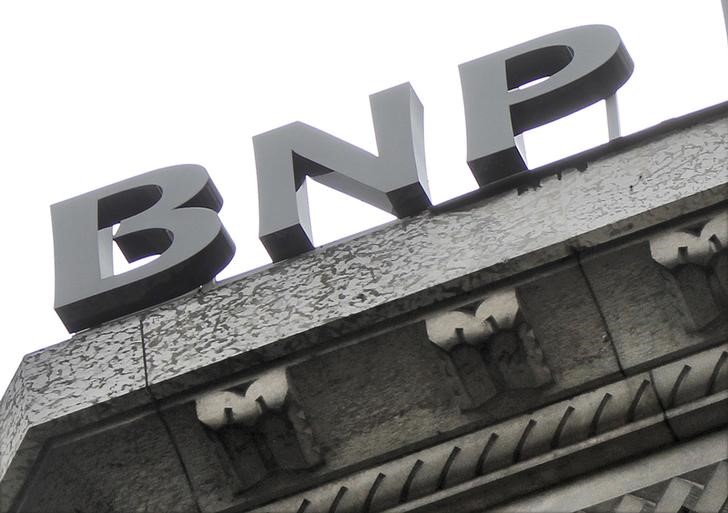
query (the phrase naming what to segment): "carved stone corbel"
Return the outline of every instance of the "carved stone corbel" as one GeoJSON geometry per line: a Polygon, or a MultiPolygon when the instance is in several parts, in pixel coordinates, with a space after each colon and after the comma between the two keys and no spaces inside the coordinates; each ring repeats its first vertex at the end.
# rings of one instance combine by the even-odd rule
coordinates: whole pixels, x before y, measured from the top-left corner
{"type": "Polygon", "coordinates": [[[650,240],[651,257],[662,266],[686,319],[686,328],[696,331],[708,328],[716,322],[725,317],[728,310],[728,211],[719,214],[695,229],[674,231],[658,235],[650,240]]]}
{"type": "Polygon", "coordinates": [[[546,366],[541,348],[530,326],[525,320],[519,305],[515,289],[505,289],[492,293],[477,304],[474,313],[463,311],[453,311],[438,315],[426,320],[426,328],[429,339],[447,353],[454,372],[453,378],[462,392],[461,409],[468,409],[481,406],[504,390],[541,387],[553,381],[550,369],[546,366]]]}
{"type": "Polygon", "coordinates": [[[198,419],[213,432],[223,450],[225,456],[235,471],[243,489],[249,488],[277,470],[295,470],[313,468],[323,461],[306,416],[293,394],[285,368],[271,370],[251,383],[244,392],[235,389],[211,392],[196,399],[196,410],[198,419]]]}

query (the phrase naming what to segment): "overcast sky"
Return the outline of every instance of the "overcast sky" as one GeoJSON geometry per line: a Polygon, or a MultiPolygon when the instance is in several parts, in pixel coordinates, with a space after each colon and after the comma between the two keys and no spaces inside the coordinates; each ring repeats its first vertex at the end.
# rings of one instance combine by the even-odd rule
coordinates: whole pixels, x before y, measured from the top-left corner
{"type": "MultiPolygon", "coordinates": [[[[3,290],[1,315],[5,334],[0,344],[0,394],[5,390],[23,355],[70,337],[53,310],[53,253],[49,205],[144,172],[175,164],[194,163],[205,166],[225,199],[221,217],[237,246],[236,257],[219,278],[231,276],[270,262],[257,237],[257,195],[251,136],[294,121],[303,121],[375,153],[368,95],[409,80],[424,105],[427,166],[432,198],[435,204],[477,188],[465,161],[465,130],[458,64],[561,29],[598,22],[616,27],[635,63],[635,74],[618,93],[623,133],[629,133],[728,99],[728,47],[720,0],[661,0],[461,2],[383,1],[355,2],[142,1],[6,0],[0,4],[0,156],[4,191],[1,208],[3,290]]],[[[605,142],[608,136],[602,102],[568,118],[525,134],[531,168],[605,142]]],[[[315,243],[323,244],[390,220],[391,216],[314,184],[309,189],[315,243]]]]}

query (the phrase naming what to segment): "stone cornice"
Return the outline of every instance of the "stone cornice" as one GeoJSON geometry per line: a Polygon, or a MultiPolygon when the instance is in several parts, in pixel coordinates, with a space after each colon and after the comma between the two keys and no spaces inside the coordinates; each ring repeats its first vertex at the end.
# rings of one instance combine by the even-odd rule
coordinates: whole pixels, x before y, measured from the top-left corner
{"type": "MultiPolygon", "coordinates": [[[[545,178],[536,190],[504,193],[461,209],[450,206],[396,223],[239,278],[79,334],[68,341],[26,356],[0,405],[0,511],[9,508],[49,439],[138,411],[154,412],[160,403],[228,377],[260,371],[259,367],[339,343],[342,339],[411,316],[422,316],[503,282],[571,258],[582,250],[601,246],[724,203],[728,188],[723,172],[728,158],[728,127],[724,117],[666,133],[616,154],[599,154],[585,166],[545,178]]],[[[684,354],[692,349],[667,347],[663,359],[679,349],[684,354]]]]}
{"type": "MultiPolygon", "coordinates": [[[[722,345],[538,410],[448,441],[259,508],[254,512],[301,513],[363,511],[373,513],[383,511],[414,511],[430,502],[428,497],[455,487],[467,489],[469,482],[498,474],[511,476],[553,459],[561,459],[560,465],[569,466],[567,460],[606,442],[620,458],[672,442],[674,438],[691,437],[701,430],[707,431],[728,423],[728,345],[722,345]],[[711,421],[699,419],[700,411],[707,403],[724,413],[711,421]],[[634,433],[649,431],[649,439],[638,445],[634,445],[634,433]],[[681,422],[687,411],[693,428],[687,432],[681,422]],[[617,450],[621,438],[626,442],[617,450]]],[[[583,472],[603,466],[607,460],[583,461],[583,457],[569,472],[583,472]]],[[[502,501],[508,497],[492,495],[502,501]]]]}
{"type": "Polygon", "coordinates": [[[726,511],[720,507],[728,497],[728,459],[728,430],[722,429],[649,455],[574,480],[488,510],[488,513],[552,513],[556,511],[566,513],[584,513],[637,511],[678,512],[682,511],[707,512],[726,511]]]}

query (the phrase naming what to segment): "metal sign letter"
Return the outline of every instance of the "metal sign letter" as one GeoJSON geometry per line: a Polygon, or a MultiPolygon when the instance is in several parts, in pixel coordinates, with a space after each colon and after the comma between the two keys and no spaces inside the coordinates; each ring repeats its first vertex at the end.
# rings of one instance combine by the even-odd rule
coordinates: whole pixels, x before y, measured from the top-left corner
{"type": "Polygon", "coordinates": [[[80,330],[171,299],[209,281],[231,261],[236,248],[217,215],[222,205],[222,198],[204,168],[196,165],[180,165],[157,170],[51,205],[55,259],[55,309],[67,329],[71,332],[80,330]],[[156,259],[144,265],[117,275],[113,274],[111,253],[114,240],[128,261],[132,262],[148,256],[159,255],[156,259]],[[119,224],[118,230],[112,235],[113,226],[119,224]]]}
{"type": "Polygon", "coordinates": [[[279,261],[305,252],[313,248],[305,183],[307,175],[323,184],[382,209],[399,217],[414,215],[430,206],[427,183],[424,152],[423,107],[409,83],[405,83],[369,96],[379,157],[308,125],[296,122],[253,137],[258,181],[260,238],[273,261],[279,261]]]}
{"type": "Polygon", "coordinates": [[[627,81],[633,70],[634,64],[615,29],[604,25],[589,25],[556,32],[460,65],[460,71],[465,111],[467,139],[467,162],[481,187],[527,169],[525,162],[517,147],[514,136],[565,116],[612,95],[627,81]],[[549,78],[525,88],[520,87],[543,77],[549,78]]]}

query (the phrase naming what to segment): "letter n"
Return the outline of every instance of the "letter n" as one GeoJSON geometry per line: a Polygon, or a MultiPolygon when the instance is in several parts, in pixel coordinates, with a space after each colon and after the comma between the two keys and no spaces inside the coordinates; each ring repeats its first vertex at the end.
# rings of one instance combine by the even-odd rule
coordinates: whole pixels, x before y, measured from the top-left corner
{"type": "Polygon", "coordinates": [[[410,85],[406,83],[375,94],[370,97],[374,128],[379,156],[374,155],[317,129],[299,122],[290,124],[253,137],[258,179],[260,238],[273,261],[279,261],[313,249],[305,181],[307,176],[338,191],[382,209],[401,218],[420,212],[430,206],[425,167],[422,105],[410,85]]]}

